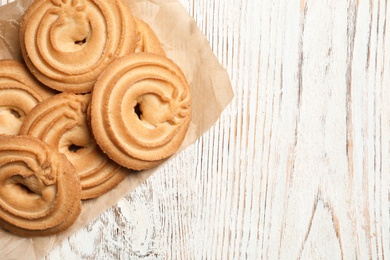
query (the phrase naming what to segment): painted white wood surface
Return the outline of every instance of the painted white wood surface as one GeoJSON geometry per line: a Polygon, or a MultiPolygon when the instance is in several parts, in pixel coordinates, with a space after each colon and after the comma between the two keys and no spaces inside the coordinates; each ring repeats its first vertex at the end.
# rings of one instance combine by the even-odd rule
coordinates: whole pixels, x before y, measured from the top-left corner
{"type": "Polygon", "coordinates": [[[330,0],[326,1],[304,0],[180,0],[208,38],[214,52],[231,77],[235,98],[214,127],[197,142],[161,169],[133,192],[80,231],[66,240],[49,254],[45,259],[317,259],[390,259],[390,90],[390,27],[387,23],[390,13],[390,6],[386,0],[330,0]]]}

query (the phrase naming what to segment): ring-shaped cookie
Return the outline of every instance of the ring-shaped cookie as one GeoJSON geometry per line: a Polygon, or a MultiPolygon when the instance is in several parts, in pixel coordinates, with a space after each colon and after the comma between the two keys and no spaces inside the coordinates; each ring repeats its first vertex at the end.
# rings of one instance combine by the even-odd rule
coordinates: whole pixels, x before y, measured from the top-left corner
{"type": "Polygon", "coordinates": [[[154,53],[165,56],[166,54],[164,50],[160,41],[153,30],[147,23],[140,19],[136,18],[135,17],[136,26],[137,38],[137,42],[135,52],[149,52],[154,53]]]}
{"type": "Polygon", "coordinates": [[[131,169],[138,170],[148,169],[157,165],[177,151],[184,139],[191,119],[191,101],[190,88],[184,74],[174,62],[166,57],[157,54],[140,52],[132,54],[117,60],[108,67],[99,78],[92,93],[91,110],[91,127],[97,143],[108,156],[119,164],[131,169]]]}
{"type": "Polygon", "coordinates": [[[65,155],[74,166],[78,175],[79,175],[82,189],[81,195],[82,199],[88,199],[97,197],[109,191],[123,180],[128,173],[125,169],[108,158],[97,145],[90,130],[87,115],[87,110],[90,99],[90,94],[82,95],[78,95],[70,93],[62,93],[46,100],[35,107],[26,118],[21,127],[20,134],[33,136],[49,144],[58,151],[65,155]]]}
{"type": "Polygon", "coordinates": [[[17,135],[21,125],[27,113],[40,102],[54,94],[54,92],[46,87],[35,79],[24,64],[15,60],[1,60],[0,63],[0,134],[17,135]]]}
{"type": "Polygon", "coordinates": [[[27,65],[35,76],[42,82],[50,87],[62,92],[85,93],[90,91],[96,79],[103,69],[116,58],[134,52],[136,43],[136,26],[131,11],[124,0],[36,0],[27,10],[22,20],[20,30],[20,40],[22,53],[27,65]]]}
{"type": "Polygon", "coordinates": [[[39,236],[55,234],[60,232],[66,229],[74,223],[81,211],[81,202],[80,197],[81,189],[79,181],[72,164],[67,160],[65,156],[57,152],[45,143],[31,136],[20,136],[0,135],[0,227],[22,236],[39,236]]]}

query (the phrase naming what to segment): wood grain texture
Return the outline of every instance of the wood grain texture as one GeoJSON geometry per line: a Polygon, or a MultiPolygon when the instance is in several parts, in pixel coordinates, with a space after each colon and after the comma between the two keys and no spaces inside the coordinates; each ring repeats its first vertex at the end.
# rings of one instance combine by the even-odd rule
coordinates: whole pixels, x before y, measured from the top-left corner
{"type": "Polygon", "coordinates": [[[388,2],[384,0],[360,1],[356,0],[320,1],[308,0],[276,1],[242,0],[180,0],[208,38],[214,52],[231,77],[235,98],[212,129],[194,144],[152,176],[141,186],[80,231],[66,240],[49,254],[45,259],[323,259],[390,259],[390,157],[390,26],[386,25],[390,14],[388,2]]]}

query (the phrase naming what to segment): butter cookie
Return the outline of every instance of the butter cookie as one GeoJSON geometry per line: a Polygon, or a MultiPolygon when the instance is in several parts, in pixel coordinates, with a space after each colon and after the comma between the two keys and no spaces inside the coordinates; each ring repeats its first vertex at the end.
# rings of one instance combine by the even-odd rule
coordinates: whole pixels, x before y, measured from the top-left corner
{"type": "Polygon", "coordinates": [[[123,180],[127,174],[127,170],[114,162],[107,157],[96,144],[89,127],[87,116],[87,110],[90,99],[90,94],[82,95],[78,95],[70,93],[62,93],[44,101],[34,108],[26,118],[21,127],[20,134],[33,136],[47,143],[53,147],[59,152],[63,153],[74,166],[77,173],[80,179],[82,190],[81,195],[82,199],[88,199],[97,197],[109,191],[123,180]]]}
{"type": "Polygon", "coordinates": [[[23,63],[15,60],[1,60],[0,63],[0,134],[17,135],[21,125],[27,113],[40,102],[49,97],[55,94],[55,92],[37,81],[23,63]]]}
{"type": "Polygon", "coordinates": [[[190,87],[181,69],[171,60],[164,56],[151,53],[142,52],[132,54],[114,61],[99,77],[92,93],[91,108],[91,127],[97,143],[108,156],[119,164],[131,169],[138,170],[148,169],[157,165],[177,151],[184,139],[191,120],[191,102],[190,87]]]}
{"type": "Polygon", "coordinates": [[[73,224],[81,212],[81,202],[80,197],[81,189],[78,176],[75,173],[73,165],[67,160],[65,156],[55,151],[45,143],[31,136],[20,136],[0,135],[0,227],[18,235],[25,236],[40,236],[56,234],[65,230],[73,224]]]}
{"type": "Polygon", "coordinates": [[[35,0],[27,10],[21,22],[20,31],[20,39],[22,54],[31,72],[44,84],[61,92],[84,93],[90,92],[96,79],[106,66],[116,58],[134,52],[136,45],[136,26],[132,12],[124,0],[35,0]]]}
{"type": "Polygon", "coordinates": [[[166,55],[161,43],[154,31],[147,23],[140,19],[136,18],[135,19],[137,31],[137,43],[135,52],[149,52],[158,54],[162,55],[166,55]]]}

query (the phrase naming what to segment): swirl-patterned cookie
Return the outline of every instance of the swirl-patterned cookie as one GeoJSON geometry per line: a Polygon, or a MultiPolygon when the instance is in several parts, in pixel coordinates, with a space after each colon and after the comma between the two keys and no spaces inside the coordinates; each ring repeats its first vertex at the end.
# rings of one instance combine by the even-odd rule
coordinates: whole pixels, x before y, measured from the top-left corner
{"type": "Polygon", "coordinates": [[[134,51],[136,46],[136,26],[131,11],[124,0],[36,0],[27,10],[21,22],[20,33],[21,50],[26,63],[34,75],[42,82],[50,87],[62,92],[83,93],[90,92],[96,79],[103,69],[117,57],[123,56],[134,51]]]}
{"type": "Polygon", "coordinates": [[[58,151],[64,154],[74,166],[78,175],[79,175],[82,189],[81,195],[83,199],[95,198],[109,191],[123,180],[126,175],[125,169],[114,162],[107,157],[96,144],[89,127],[87,116],[87,110],[90,99],[90,94],[82,95],[78,95],[70,93],[62,93],[44,101],[34,108],[26,118],[21,127],[20,134],[33,136],[49,144],[58,151]]]}
{"type": "Polygon", "coordinates": [[[141,52],[129,55],[115,61],[102,73],[97,82],[92,93],[91,108],[91,124],[92,130],[98,144],[106,154],[119,164],[131,169],[138,170],[147,169],[155,166],[172,155],[179,148],[185,137],[191,118],[191,101],[190,88],[184,74],[173,61],[164,56],[150,53],[141,52]]]}
{"type": "Polygon", "coordinates": [[[81,189],[78,177],[71,163],[67,160],[65,156],[53,150],[51,147],[37,139],[29,136],[18,136],[0,135],[0,227],[18,235],[25,236],[41,236],[55,234],[65,230],[73,224],[81,212],[81,204],[80,195],[81,189]]]}
{"type": "Polygon", "coordinates": [[[0,134],[17,135],[21,125],[27,113],[40,102],[54,94],[54,92],[46,87],[35,79],[24,64],[15,60],[1,60],[0,63],[0,134]]]}
{"type": "Polygon", "coordinates": [[[135,52],[149,52],[158,54],[162,55],[166,55],[164,50],[160,41],[153,30],[147,23],[142,20],[135,18],[136,25],[137,31],[137,43],[135,52]]]}

